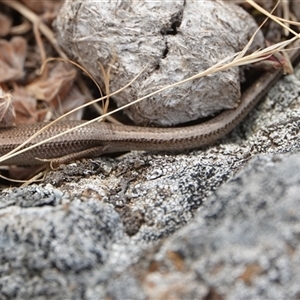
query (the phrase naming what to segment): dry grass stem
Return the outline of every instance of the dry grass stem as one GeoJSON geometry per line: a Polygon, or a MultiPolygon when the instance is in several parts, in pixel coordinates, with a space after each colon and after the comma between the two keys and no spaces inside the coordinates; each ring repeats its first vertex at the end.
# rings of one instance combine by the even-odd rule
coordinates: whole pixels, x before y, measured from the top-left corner
{"type": "MultiPolygon", "coordinates": [[[[107,98],[107,96],[103,96],[103,97],[93,100],[88,103],[84,104],[81,106],[72,110],[65,114],[59,117],[55,120],[48,124],[29,138],[25,142],[21,144],[13,150],[6,154],[0,157],[0,163],[12,157],[16,156],[29,150],[37,147],[56,138],[64,135],[86,125],[97,121],[107,117],[112,114],[123,109],[123,106],[117,109],[104,115],[94,119],[86,122],[71,129],[66,131],[44,140],[40,142],[25,148],[21,149],[22,148],[45,130],[57,122],[61,120],[67,116],[75,112],[79,109],[86,107],[96,102],[103,100],[107,98]]],[[[111,94],[108,96],[112,96],[120,92],[124,89],[131,85],[141,74],[145,70],[146,66],[144,69],[125,86],[111,94]]]]}
{"type": "MultiPolygon", "coordinates": [[[[255,2],[252,0],[245,0],[247,3],[251,5],[251,6],[259,11],[267,17],[271,19],[278,24],[284,29],[285,29],[294,35],[300,37],[299,33],[297,33],[288,26],[282,22],[279,18],[273,15],[264,9],[255,2]]],[[[284,21],[285,23],[285,19],[283,19],[284,21]]]]}
{"type": "MultiPolygon", "coordinates": [[[[52,137],[23,149],[24,146],[46,129],[66,116],[78,110],[94,103],[108,98],[119,93],[124,89],[131,85],[134,80],[144,71],[144,69],[130,82],[122,88],[112,93],[109,93],[109,86],[106,82],[106,89],[108,93],[106,96],[93,100],[83,105],[78,108],[74,109],[47,125],[40,131],[35,134],[25,142],[9,153],[0,158],[0,162],[34,148],[72,131],[97,121],[103,120],[111,115],[161,92],[165,90],[182,84],[191,80],[198,79],[204,76],[225,70],[234,67],[236,67],[252,63],[258,62],[279,51],[281,51],[300,37],[300,35],[284,24],[282,19],[276,17],[266,11],[257,4],[251,0],[245,0],[252,6],[290,32],[295,36],[288,40],[284,41],[254,52],[254,53],[247,55],[245,53],[251,42],[253,37],[242,51],[220,61],[216,64],[204,71],[190,77],[182,81],[164,87],[158,90],[131,102],[125,105],[105,114],[52,137]]],[[[26,11],[25,17],[29,19],[33,22],[37,22],[36,18],[32,12],[26,11]]],[[[48,27],[42,23],[38,25],[40,30],[46,35],[48,27]]],[[[5,3],[11,3],[7,4],[17,10],[16,6],[20,3],[13,1],[2,1],[5,3]]],[[[108,71],[103,73],[109,78],[110,67],[108,71]]],[[[51,36],[52,41],[53,43],[54,37],[51,36]]],[[[87,73],[89,73],[85,70],[83,71],[87,73]]],[[[63,53],[61,56],[64,57],[63,53]]]]}
{"type": "Polygon", "coordinates": [[[21,185],[22,187],[27,186],[33,183],[42,182],[44,182],[43,181],[45,177],[45,172],[40,172],[31,178],[27,180],[19,180],[11,178],[9,178],[5,176],[0,174],[0,178],[1,178],[10,182],[16,183],[20,183],[23,185],[21,185]]]}
{"type": "MultiPolygon", "coordinates": [[[[52,30],[45,24],[41,20],[39,16],[22,4],[16,1],[10,1],[2,0],[2,2],[19,12],[21,14],[31,22],[32,22],[37,43],[40,50],[43,65],[46,61],[46,56],[42,42],[40,36],[39,31],[43,33],[43,34],[48,40],[53,47],[61,57],[67,61],[71,62],[66,55],[62,50],[58,44],[54,34],[52,30]]],[[[102,95],[101,89],[90,73],[79,65],[75,63],[72,63],[75,65],[86,73],[93,81],[96,85],[102,95]]],[[[111,117],[108,120],[116,124],[120,124],[121,123],[111,117]]],[[[103,112],[96,103],[95,108],[99,113],[103,114],[103,112]]],[[[108,77],[111,69],[109,66],[108,73],[108,77]]],[[[83,83],[80,84],[83,85],[83,83]]]]}
{"type": "Polygon", "coordinates": [[[24,5],[17,1],[9,0],[0,0],[8,6],[12,8],[17,11],[27,19],[33,24],[38,24],[39,29],[48,40],[52,46],[62,58],[68,58],[67,56],[62,50],[58,44],[53,32],[52,31],[47,25],[42,22],[40,22],[40,19],[38,15],[37,15],[29,9],[24,5]]]}
{"type": "Polygon", "coordinates": [[[107,96],[106,101],[103,102],[103,113],[100,114],[106,114],[108,111],[109,104],[110,86],[110,75],[112,67],[114,64],[116,60],[116,55],[117,54],[113,53],[112,58],[108,66],[107,70],[106,71],[102,63],[100,61],[99,64],[100,68],[103,75],[103,80],[105,88],[105,92],[107,96]]]}

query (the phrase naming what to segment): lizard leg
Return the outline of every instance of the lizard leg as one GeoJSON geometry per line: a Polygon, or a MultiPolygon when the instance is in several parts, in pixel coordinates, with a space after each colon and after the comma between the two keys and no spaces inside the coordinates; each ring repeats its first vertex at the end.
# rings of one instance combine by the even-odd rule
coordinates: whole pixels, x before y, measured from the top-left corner
{"type": "Polygon", "coordinates": [[[107,145],[103,146],[97,146],[73,153],[59,157],[55,158],[47,159],[34,158],[36,159],[43,162],[48,163],[50,164],[50,168],[53,170],[57,169],[61,164],[66,164],[71,162],[77,160],[85,158],[90,158],[98,156],[106,152],[109,147],[110,146],[107,145]]]}

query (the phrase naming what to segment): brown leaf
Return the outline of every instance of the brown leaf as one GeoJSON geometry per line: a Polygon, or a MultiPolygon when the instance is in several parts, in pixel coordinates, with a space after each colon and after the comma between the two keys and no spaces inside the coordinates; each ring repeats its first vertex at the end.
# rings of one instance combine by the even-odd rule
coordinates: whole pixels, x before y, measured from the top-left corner
{"type": "Polygon", "coordinates": [[[13,104],[15,109],[16,115],[16,124],[25,124],[34,123],[39,121],[39,113],[37,110],[37,100],[30,96],[23,87],[15,87],[15,88],[12,94],[13,104]]]}
{"type": "Polygon", "coordinates": [[[0,37],[7,36],[10,31],[12,24],[12,20],[7,16],[1,13],[0,14],[0,37]]]}
{"type": "Polygon", "coordinates": [[[27,44],[25,39],[21,37],[17,36],[12,38],[10,42],[2,39],[0,41],[0,82],[5,82],[11,80],[16,80],[22,78],[24,73],[24,63],[27,51],[27,44]]]}
{"type": "Polygon", "coordinates": [[[61,6],[63,2],[62,0],[51,1],[47,0],[42,0],[38,1],[34,0],[21,0],[22,4],[23,3],[29,8],[33,11],[38,14],[48,13],[50,12],[54,12],[58,11],[61,6]]]}
{"type": "Polygon", "coordinates": [[[1,88],[0,91],[0,127],[9,127],[15,125],[15,115],[14,108],[12,104],[12,95],[8,93],[5,93],[1,88]]]}
{"type": "Polygon", "coordinates": [[[76,76],[76,72],[74,68],[67,67],[64,63],[58,63],[49,73],[49,74],[45,79],[43,75],[35,81],[28,85],[26,87],[27,92],[36,99],[43,100],[55,107],[60,100],[65,98],[67,94],[68,94],[76,76]]]}
{"type": "MultiPolygon", "coordinates": [[[[80,106],[87,102],[88,99],[87,96],[83,95],[77,86],[73,85],[71,89],[66,98],[62,102],[57,109],[60,116],[61,115],[70,111],[75,108],[80,106]]],[[[80,109],[75,112],[67,116],[66,118],[70,120],[81,120],[82,118],[83,113],[83,109],[80,109]]]]}

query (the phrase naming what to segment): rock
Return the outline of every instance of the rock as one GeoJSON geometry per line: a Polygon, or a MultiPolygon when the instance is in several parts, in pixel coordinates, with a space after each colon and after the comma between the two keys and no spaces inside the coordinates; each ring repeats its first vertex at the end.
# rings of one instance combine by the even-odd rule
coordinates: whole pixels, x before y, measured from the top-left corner
{"type": "Polygon", "coordinates": [[[300,155],[286,152],[299,152],[300,146],[299,127],[299,80],[294,76],[288,76],[274,87],[265,102],[261,103],[233,133],[217,145],[187,154],[168,155],[133,152],[118,158],[102,158],[69,164],[47,175],[46,184],[4,190],[0,195],[0,299],[90,299],[101,298],[122,299],[126,298],[141,299],[165,297],[183,299],[191,298],[244,299],[279,299],[299,299],[299,218],[299,179],[300,155]]]}
{"type": "MultiPolygon", "coordinates": [[[[141,284],[148,298],[153,299],[210,299],[214,295],[213,299],[300,299],[300,268],[299,264],[300,258],[300,204],[299,200],[300,186],[300,153],[292,155],[282,155],[277,157],[269,155],[260,156],[252,160],[247,167],[230,181],[219,189],[203,206],[192,222],[165,241],[162,247],[147,257],[149,266],[145,269],[145,259],[133,268],[136,272],[142,266],[146,273],[142,278],[141,284]]],[[[142,273],[138,271],[136,278],[142,273]]]]}
{"type": "MultiPolygon", "coordinates": [[[[104,80],[99,67],[100,62],[107,69],[111,66],[110,90],[114,92],[126,85],[145,68],[141,75],[125,90],[113,97],[119,107],[163,87],[183,80],[204,70],[225,58],[231,56],[244,48],[257,27],[251,16],[238,6],[220,1],[189,1],[177,0],[157,2],[157,1],[107,1],[103,2],[87,1],[66,1],[56,20],[57,39],[67,53],[81,64],[99,81],[104,80]]],[[[167,126],[195,120],[215,113],[221,110],[234,108],[239,103],[240,93],[239,70],[235,68],[200,79],[195,79],[155,95],[125,110],[126,114],[137,124],[167,126]]],[[[258,32],[252,50],[264,45],[262,33],[258,32]]]]}
{"type": "Polygon", "coordinates": [[[217,144],[201,150],[174,155],[133,152],[114,158],[105,157],[73,163],[48,174],[45,183],[22,188],[12,188],[0,192],[0,299],[122,299],[126,298],[139,299],[160,298],[195,299],[299,299],[299,265],[300,257],[299,232],[300,102],[299,68],[293,76],[288,76],[278,82],[269,94],[231,134],[226,136],[217,144]]]}
{"type": "Polygon", "coordinates": [[[122,238],[121,224],[118,216],[109,205],[104,204],[97,200],[91,200],[84,202],[73,199],[72,203],[53,207],[48,205],[40,207],[28,207],[10,206],[0,210],[0,255],[1,259],[0,274],[0,299],[7,299],[63,299],[80,299],[82,293],[86,294],[90,284],[95,288],[95,283],[92,279],[90,272],[103,273],[103,264],[108,258],[115,242],[122,238]]]}

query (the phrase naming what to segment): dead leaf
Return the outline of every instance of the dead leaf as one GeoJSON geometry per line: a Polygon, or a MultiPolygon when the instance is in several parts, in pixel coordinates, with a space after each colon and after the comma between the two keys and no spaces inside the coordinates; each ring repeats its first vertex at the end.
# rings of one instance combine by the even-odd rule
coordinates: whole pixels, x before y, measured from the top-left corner
{"type": "Polygon", "coordinates": [[[43,100],[57,107],[57,103],[66,97],[67,93],[68,94],[76,76],[76,72],[74,68],[68,67],[64,64],[60,62],[53,67],[46,78],[43,76],[39,77],[38,79],[26,86],[27,92],[36,99],[43,100]]]}
{"type": "Polygon", "coordinates": [[[18,87],[16,86],[12,94],[13,104],[15,109],[16,115],[16,124],[25,124],[34,123],[39,121],[39,113],[37,110],[37,100],[28,94],[24,88],[22,87],[18,87]]]}
{"type": "Polygon", "coordinates": [[[9,34],[12,24],[12,20],[7,16],[1,13],[0,14],[0,37],[3,37],[9,34]]]}
{"type": "MultiPolygon", "coordinates": [[[[82,93],[77,86],[73,85],[73,86],[67,96],[62,102],[57,109],[59,114],[59,116],[76,108],[84,104],[89,100],[87,96],[83,94],[82,93]]],[[[73,120],[81,120],[84,110],[80,109],[75,112],[67,116],[66,119],[73,120]]]]}
{"type": "Polygon", "coordinates": [[[0,87],[0,128],[14,126],[15,124],[15,113],[14,108],[12,102],[12,95],[9,93],[4,92],[0,87]]]}
{"type": "Polygon", "coordinates": [[[0,41],[0,82],[5,82],[11,80],[17,80],[23,77],[24,73],[24,63],[27,51],[27,42],[23,37],[17,36],[11,39],[10,42],[2,39],[0,41]]]}
{"type": "Polygon", "coordinates": [[[42,0],[38,1],[34,0],[21,0],[22,4],[23,3],[29,8],[36,13],[39,14],[47,13],[52,12],[57,12],[62,5],[63,1],[61,0],[52,1],[46,0],[42,0]]]}

